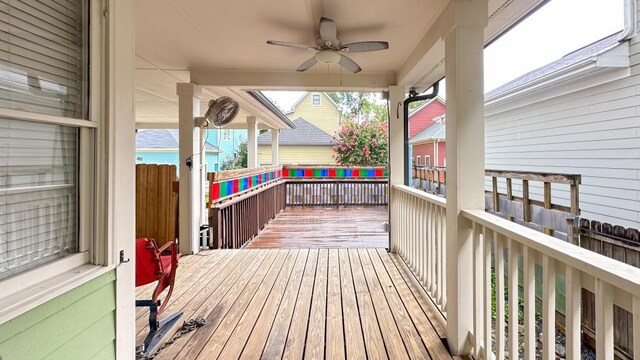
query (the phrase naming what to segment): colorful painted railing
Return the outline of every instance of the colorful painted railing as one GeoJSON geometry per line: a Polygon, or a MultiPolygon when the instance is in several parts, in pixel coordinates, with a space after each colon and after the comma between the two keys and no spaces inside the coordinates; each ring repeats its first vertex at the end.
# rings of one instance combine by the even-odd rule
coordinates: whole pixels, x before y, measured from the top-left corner
{"type": "Polygon", "coordinates": [[[281,167],[268,167],[264,168],[214,173],[209,174],[210,188],[209,196],[211,204],[219,201],[244,192],[268,183],[283,177],[283,171],[281,167]]]}
{"type": "Polygon", "coordinates": [[[287,166],[282,169],[282,176],[285,178],[324,178],[332,179],[353,178],[385,178],[389,175],[386,167],[336,167],[329,166],[325,167],[313,166],[287,166]]]}

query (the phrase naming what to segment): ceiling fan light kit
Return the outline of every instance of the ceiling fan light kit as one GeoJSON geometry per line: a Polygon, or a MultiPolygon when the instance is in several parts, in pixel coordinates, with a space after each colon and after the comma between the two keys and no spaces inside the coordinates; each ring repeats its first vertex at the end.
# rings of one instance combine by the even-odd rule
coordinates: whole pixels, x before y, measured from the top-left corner
{"type": "Polygon", "coordinates": [[[301,72],[309,69],[318,63],[327,64],[339,64],[346,70],[355,74],[362,70],[356,62],[341,53],[351,53],[368,52],[384,50],[390,48],[388,42],[382,41],[370,41],[356,42],[342,45],[341,41],[337,38],[337,27],[333,20],[328,18],[322,17],[320,20],[319,35],[316,39],[316,46],[312,46],[284,41],[267,40],[267,44],[281,46],[303,49],[313,50],[317,51],[315,55],[300,65],[296,70],[301,72]]]}
{"type": "Polygon", "coordinates": [[[334,64],[338,63],[341,59],[341,54],[340,54],[333,50],[322,50],[318,52],[317,52],[315,56],[318,61],[318,62],[326,64],[334,64]]]}

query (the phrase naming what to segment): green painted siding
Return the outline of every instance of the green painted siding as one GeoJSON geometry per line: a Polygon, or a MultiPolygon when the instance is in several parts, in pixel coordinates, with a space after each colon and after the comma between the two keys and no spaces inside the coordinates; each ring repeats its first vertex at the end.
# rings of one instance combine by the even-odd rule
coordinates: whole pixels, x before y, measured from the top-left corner
{"type": "Polygon", "coordinates": [[[73,359],[115,359],[115,271],[111,271],[40,306],[0,326],[0,356],[2,360],[73,359]]]}

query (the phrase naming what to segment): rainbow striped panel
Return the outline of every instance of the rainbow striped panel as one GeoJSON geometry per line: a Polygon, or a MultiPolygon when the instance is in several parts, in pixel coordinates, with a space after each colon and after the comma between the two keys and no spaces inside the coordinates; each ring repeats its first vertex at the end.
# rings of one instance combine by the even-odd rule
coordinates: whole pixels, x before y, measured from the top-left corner
{"type": "Polygon", "coordinates": [[[211,183],[210,188],[210,200],[215,201],[222,198],[242,192],[276,179],[282,178],[283,174],[290,172],[288,171],[279,171],[272,171],[235,179],[225,180],[217,182],[211,183]]]}

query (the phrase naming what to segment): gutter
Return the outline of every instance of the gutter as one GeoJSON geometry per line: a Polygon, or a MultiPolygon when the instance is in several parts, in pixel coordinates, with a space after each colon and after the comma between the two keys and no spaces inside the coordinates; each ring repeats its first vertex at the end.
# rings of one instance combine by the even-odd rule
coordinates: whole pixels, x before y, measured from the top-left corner
{"type": "Polygon", "coordinates": [[[433,84],[433,89],[431,93],[423,95],[419,95],[413,90],[409,92],[409,97],[404,100],[403,105],[403,109],[404,113],[403,117],[404,127],[404,156],[403,156],[405,164],[404,169],[404,185],[410,186],[410,170],[406,163],[409,157],[409,114],[408,105],[414,102],[425,100],[429,100],[434,98],[438,95],[439,87],[439,80],[433,84]]]}
{"type": "Polygon", "coordinates": [[[636,0],[624,0],[624,29],[618,38],[618,42],[622,42],[636,36],[636,0]]]}
{"type": "Polygon", "coordinates": [[[297,128],[294,123],[274,104],[263,94],[259,91],[247,91],[248,94],[265,107],[277,117],[287,125],[291,129],[297,128]]]}

